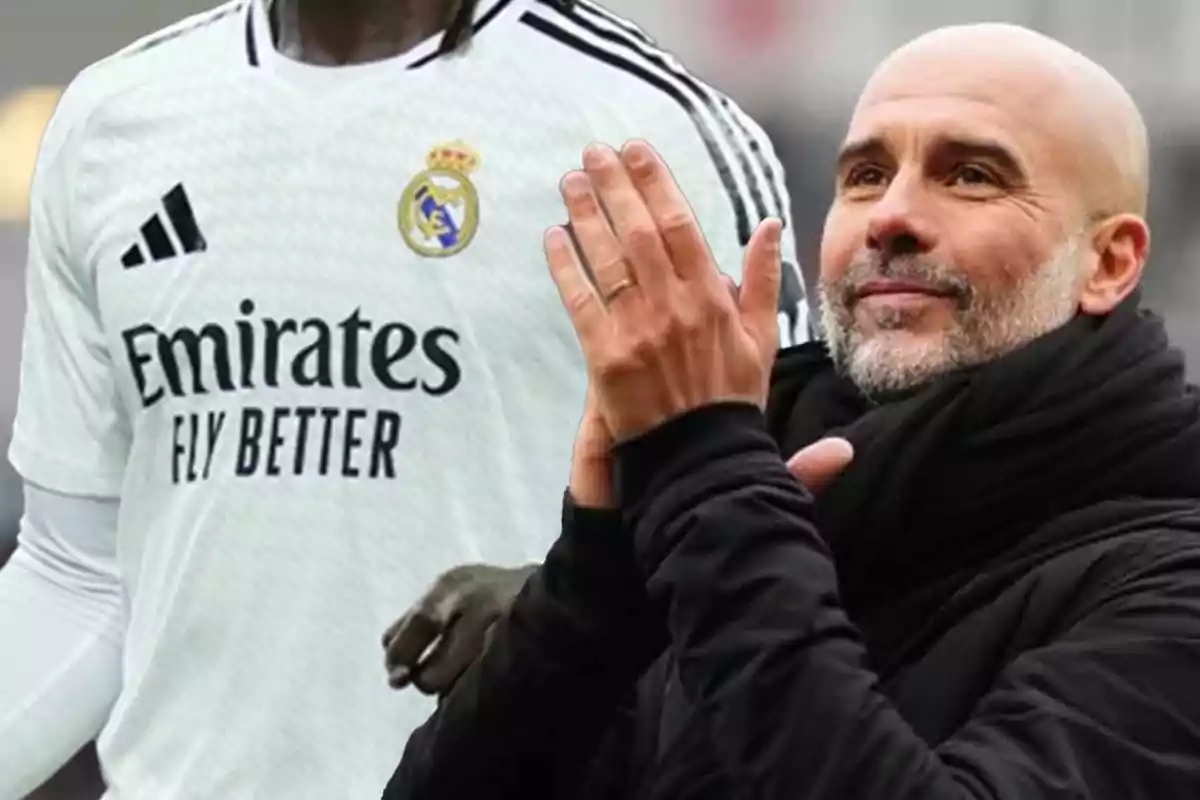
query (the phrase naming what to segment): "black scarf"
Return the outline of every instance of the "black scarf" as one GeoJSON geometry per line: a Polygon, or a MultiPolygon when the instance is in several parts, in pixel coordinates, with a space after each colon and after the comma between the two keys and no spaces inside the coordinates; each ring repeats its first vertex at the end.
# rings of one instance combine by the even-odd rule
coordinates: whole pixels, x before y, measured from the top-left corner
{"type": "Polygon", "coordinates": [[[920,592],[935,594],[911,609],[922,615],[1056,519],[1112,500],[1200,499],[1200,394],[1185,382],[1183,356],[1169,346],[1161,319],[1139,310],[1137,294],[1106,317],[1080,316],[1065,326],[994,362],[948,375],[910,397],[876,407],[845,378],[835,373],[822,344],[805,345],[782,353],[773,381],[767,422],[785,454],[833,433],[852,441],[857,453],[852,466],[817,499],[817,526],[835,554],[844,605],[853,616],[867,614],[920,592]]]}

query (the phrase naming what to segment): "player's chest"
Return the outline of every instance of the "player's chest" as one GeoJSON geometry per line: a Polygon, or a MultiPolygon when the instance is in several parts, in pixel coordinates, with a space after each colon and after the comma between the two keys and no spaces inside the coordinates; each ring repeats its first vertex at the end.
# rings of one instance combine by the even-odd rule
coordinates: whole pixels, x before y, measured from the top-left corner
{"type": "Polygon", "coordinates": [[[297,371],[318,382],[326,372],[378,372],[388,389],[418,386],[437,392],[445,381],[496,374],[517,385],[525,378],[513,363],[547,374],[573,368],[576,347],[540,250],[543,230],[565,218],[556,185],[588,140],[582,131],[575,142],[533,130],[531,139],[509,125],[480,124],[477,115],[399,118],[400,108],[339,124],[287,131],[264,123],[197,121],[195,126],[174,124],[146,137],[140,146],[93,150],[94,178],[84,183],[85,237],[113,350],[130,363],[130,396],[189,381],[188,373],[207,374],[229,355],[229,382],[238,383],[238,369],[297,371]],[[160,368],[164,352],[179,369],[160,368]]]}
{"type": "Polygon", "coordinates": [[[105,306],[112,313],[153,311],[155,298],[169,296],[172,304],[227,302],[229,286],[275,295],[308,293],[350,299],[386,297],[427,310],[443,304],[481,315],[553,296],[541,254],[542,231],[565,218],[556,186],[563,172],[575,164],[586,137],[575,143],[513,125],[481,124],[477,115],[440,115],[435,122],[403,109],[382,109],[378,114],[356,116],[342,123],[297,127],[312,116],[293,117],[290,128],[258,121],[149,126],[142,141],[92,153],[103,165],[85,182],[87,255],[105,306]]]}

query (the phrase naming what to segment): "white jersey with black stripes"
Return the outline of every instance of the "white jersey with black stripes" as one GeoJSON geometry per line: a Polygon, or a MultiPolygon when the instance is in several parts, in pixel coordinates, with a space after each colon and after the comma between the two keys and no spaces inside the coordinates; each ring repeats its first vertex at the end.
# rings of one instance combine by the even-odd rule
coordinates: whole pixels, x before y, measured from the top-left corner
{"type": "MultiPolygon", "coordinates": [[[[747,244],[756,224],[773,215],[790,225],[791,208],[782,167],[769,140],[760,127],[729,98],[697,77],[635,24],[588,0],[573,2],[566,7],[550,0],[533,3],[521,22],[565,47],[571,55],[561,56],[579,70],[578,55],[594,62],[595,76],[572,75],[582,87],[590,84],[607,92],[622,86],[626,93],[613,98],[619,107],[642,93],[651,94],[650,105],[660,114],[665,100],[678,107],[653,123],[647,119],[645,132],[639,135],[663,149],[668,142],[687,141],[703,144],[714,180],[704,191],[726,195],[733,225],[705,219],[705,232],[726,269],[733,273],[741,268],[732,255],[747,244]],[[651,132],[686,123],[695,129],[690,138],[675,129],[656,138],[651,132]]],[[[786,346],[806,341],[810,331],[806,293],[791,237],[785,237],[788,249],[780,301],[781,342],[786,346]]],[[[667,156],[677,174],[686,166],[667,156]]],[[[701,199],[690,193],[694,205],[701,199]]]]}
{"type": "MultiPolygon", "coordinates": [[[[53,494],[119,501],[111,525],[71,533],[105,540],[92,546],[59,542],[50,558],[24,558],[21,584],[61,582],[97,569],[76,553],[113,552],[104,580],[119,582],[121,674],[93,684],[121,688],[98,742],[112,800],[119,798],[375,798],[387,781],[410,731],[430,710],[426,700],[386,689],[378,635],[441,571],[467,561],[517,564],[540,559],[558,532],[558,507],[585,388],[582,358],[541,256],[541,233],[564,218],[557,183],[591,141],[649,140],[664,154],[696,210],[720,265],[738,279],[744,245],[759,219],[789,213],[782,170],[766,137],[729,99],[702,83],[629,23],[587,2],[569,11],[538,0],[479,0],[471,46],[446,56],[432,39],[400,58],[341,69],[304,65],[278,51],[264,0],[238,0],[140,42],[86,70],[67,90],[43,143],[33,190],[24,371],[11,458],[27,480],[53,494]]],[[[38,624],[0,630],[0,708],[51,702],[53,679],[25,691],[4,677],[69,670],[62,664],[14,664],[41,651],[19,640],[31,630],[68,629],[60,609],[42,604],[38,624]]],[[[807,330],[803,287],[789,272],[784,341],[807,330]]],[[[6,742],[52,734],[17,727],[0,731],[0,764],[6,742]]],[[[27,592],[12,581],[0,604],[27,592]]],[[[61,595],[87,604],[87,587],[61,595]]]]}

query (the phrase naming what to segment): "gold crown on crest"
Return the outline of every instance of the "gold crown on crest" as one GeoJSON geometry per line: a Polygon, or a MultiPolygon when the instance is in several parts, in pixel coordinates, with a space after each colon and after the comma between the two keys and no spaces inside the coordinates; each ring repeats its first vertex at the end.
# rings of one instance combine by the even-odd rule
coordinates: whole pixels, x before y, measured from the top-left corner
{"type": "Polygon", "coordinates": [[[439,145],[431,149],[427,157],[427,165],[429,169],[444,170],[465,175],[469,174],[478,168],[481,162],[481,158],[477,152],[464,142],[460,140],[439,145]]]}

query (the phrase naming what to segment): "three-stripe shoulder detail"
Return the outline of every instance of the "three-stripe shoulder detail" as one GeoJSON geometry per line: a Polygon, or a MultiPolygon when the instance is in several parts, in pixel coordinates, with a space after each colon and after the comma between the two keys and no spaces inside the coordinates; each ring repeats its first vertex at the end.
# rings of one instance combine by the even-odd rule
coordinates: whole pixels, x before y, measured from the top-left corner
{"type": "Polygon", "coordinates": [[[244,10],[248,4],[248,0],[229,0],[231,1],[204,12],[193,15],[175,24],[139,39],[116,53],[114,57],[120,58],[141,53],[205,27],[244,10]]]}
{"type": "Polygon", "coordinates": [[[573,49],[632,75],[662,91],[673,99],[687,112],[705,144],[730,198],[736,216],[739,241],[747,243],[757,222],[771,214],[787,220],[781,171],[777,167],[769,142],[728,97],[694,77],[674,56],[663,50],[643,31],[632,23],[586,0],[579,0],[570,11],[544,0],[522,16],[523,23],[573,49]]]}

